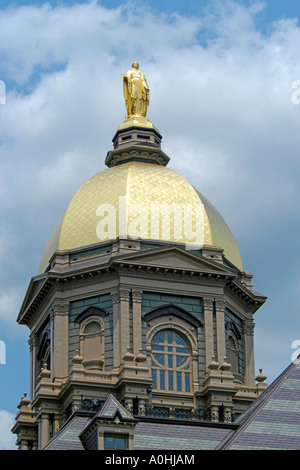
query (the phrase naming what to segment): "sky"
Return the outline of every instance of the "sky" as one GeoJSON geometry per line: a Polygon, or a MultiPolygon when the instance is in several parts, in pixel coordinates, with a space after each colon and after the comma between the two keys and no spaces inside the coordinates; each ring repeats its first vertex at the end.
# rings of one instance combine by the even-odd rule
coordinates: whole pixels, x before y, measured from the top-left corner
{"type": "Polygon", "coordinates": [[[121,76],[137,59],[150,87],[149,118],[163,135],[162,148],[170,158],[169,167],[182,174],[215,205],[230,227],[239,245],[245,270],[253,275],[254,289],[267,296],[268,300],[255,315],[255,355],[256,373],[262,368],[269,384],[289,365],[300,346],[299,202],[300,152],[300,0],[232,1],[222,0],[116,1],[0,1],[0,308],[0,449],[14,449],[15,436],[9,433],[22,395],[29,392],[29,363],[28,328],[17,324],[16,320],[31,277],[36,275],[44,248],[51,233],[79,186],[91,176],[105,168],[104,161],[107,151],[112,149],[112,139],[125,114],[121,76]]]}

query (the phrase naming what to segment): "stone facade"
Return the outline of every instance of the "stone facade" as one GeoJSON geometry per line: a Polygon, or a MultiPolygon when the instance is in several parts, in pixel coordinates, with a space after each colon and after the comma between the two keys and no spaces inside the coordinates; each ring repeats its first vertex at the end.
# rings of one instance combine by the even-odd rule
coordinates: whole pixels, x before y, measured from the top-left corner
{"type": "Polygon", "coordinates": [[[231,422],[246,409],[264,388],[264,384],[255,382],[253,340],[253,315],[266,299],[252,290],[248,275],[228,265],[222,255],[222,249],[216,250],[219,255],[216,261],[205,255],[205,251],[188,251],[184,246],[150,242],[143,249],[143,242],[118,239],[110,241],[110,249],[105,252],[103,243],[93,249],[93,253],[82,251],[56,252],[52,259],[50,268],[47,272],[32,279],[18,319],[19,323],[28,325],[30,332],[31,370],[31,400],[23,398],[14,428],[20,448],[43,448],[72,412],[80,407],[84,400],[96,398],[104,402],[111,393],[120,403],[134,415],[162,416],[166,413],[174,415],[205,412],[211,421],[231,422]],[[227,362],[229,356],[236,359],[233,366],[227,362]]]}

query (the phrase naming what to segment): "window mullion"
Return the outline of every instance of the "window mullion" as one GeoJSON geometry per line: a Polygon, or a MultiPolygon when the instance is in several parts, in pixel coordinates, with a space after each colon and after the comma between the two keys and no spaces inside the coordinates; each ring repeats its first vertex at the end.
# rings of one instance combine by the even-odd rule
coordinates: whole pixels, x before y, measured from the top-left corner
{"type": "Polygon", "coordinates": [[[187,359],[191,357],[187,352],[188,345],[182,337],[173,330],[165,330],[164,332],[160,332],[155,338],[157,340],[153,343],[157,346],[157,350],[161,349],[161,353],[163,357],[158,367],[155,367],[156,371],[156,389],[166,391],[185,392],[187,393],[191,391],[191,387],[190,383],[191,379],[191,362],[187,359]],[[177,367],[181,362],[182,364],[177,367]]]}

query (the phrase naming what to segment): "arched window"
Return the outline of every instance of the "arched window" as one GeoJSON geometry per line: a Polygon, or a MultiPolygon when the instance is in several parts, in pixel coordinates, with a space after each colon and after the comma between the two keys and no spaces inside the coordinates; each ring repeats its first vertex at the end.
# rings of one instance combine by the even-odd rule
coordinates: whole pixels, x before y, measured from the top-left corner
{"type": "Polygon", "coordinates": [[[75,320],[80,326],[79,338],[80,344],[80,353],[83,358],[83,365],[88,369],[102,370],[104,365],[104,327],[105,317],[109,314],[106,310],[100,307],[94,306],[89,306],[78,315],[75,320]]]}
{"type": "Polygon", "coordinates": [[[182,334],[175,330],[167,329],[157,332],[153,337],[151,343],[151,350],[153,389],[162,391],[165,390],[169,391],[191,393],[191,376],[192,366],[191,349],[189,344],[182,334]]]}
{"type": "Polygon", "coordinates": [[[231,365],[231,368],[232,372],[238,372],[238,364],[239,360],[238,345],[237,339],[235,337],[232,333],[229,333],[228,336],[227,345],[228,361],[231,365]]]}
{"type": "Polygon", "coordinates": [[[95,369],[102,370],[104,361],[103,356],[103,341],[104,329],[102,321],[95,317],[91,317],[85,321],[81,327],[80,340],[80,351],[83,358],[83,365],[88,369],[95,369]]]}
{"type": "Polygon", "coordinates": [[[45,367],[47,370],[51,370],[51,350],[50,346],[51,342],[51,335],[50,328],[48,328],[46,332],[43,333],[39,346],[37,354],[38,363],[39,367],[39,372],[45,367]]]}

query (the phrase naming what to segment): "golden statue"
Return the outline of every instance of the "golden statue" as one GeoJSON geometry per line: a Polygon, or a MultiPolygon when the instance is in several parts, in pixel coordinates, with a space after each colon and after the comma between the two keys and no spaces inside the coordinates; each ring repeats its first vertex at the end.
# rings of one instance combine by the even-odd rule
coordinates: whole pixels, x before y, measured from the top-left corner
{"type": "Polygon", "coordinates": [[[138,62],[132,62],[132,68],[125,74],[121,75],[123,79],[123,85],[125,101],[125,105],[127,110],[127,117],[136,116],[140,116],[145,117],[147,112],[148,105],[150,100],[149,95],[149,87],[146,79],[144,74],[139,70],[139,66],[138,62]]]}

